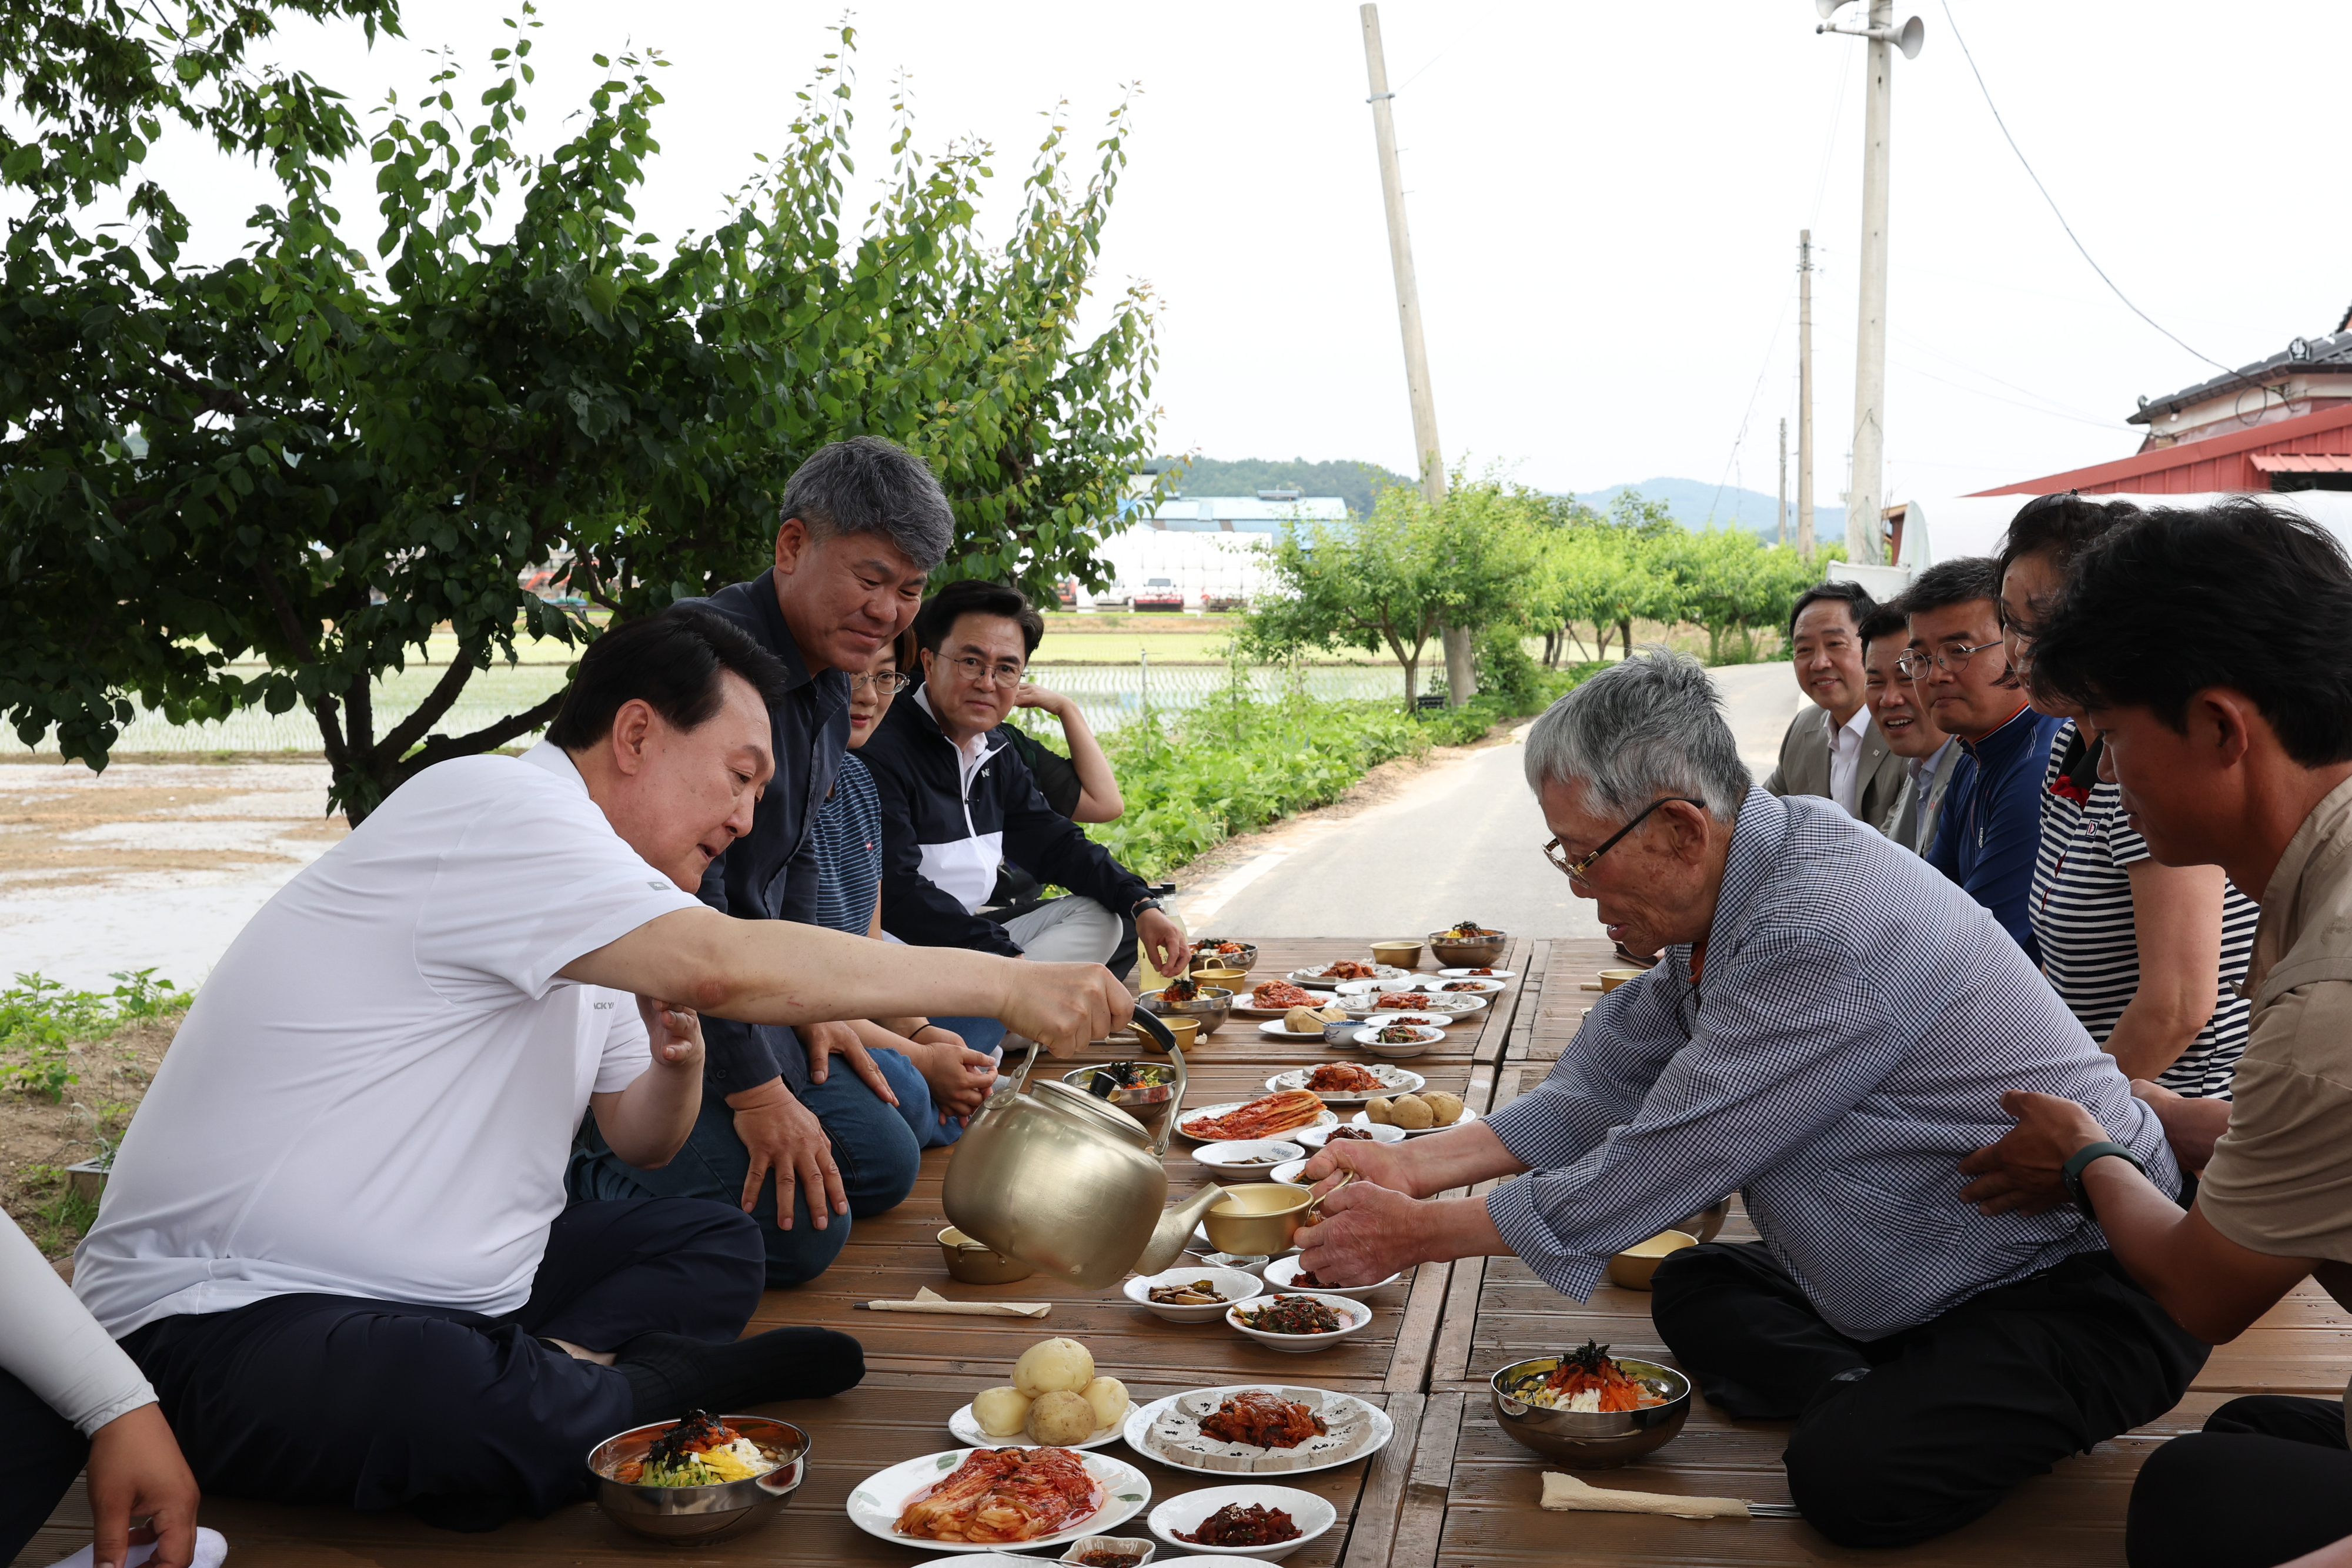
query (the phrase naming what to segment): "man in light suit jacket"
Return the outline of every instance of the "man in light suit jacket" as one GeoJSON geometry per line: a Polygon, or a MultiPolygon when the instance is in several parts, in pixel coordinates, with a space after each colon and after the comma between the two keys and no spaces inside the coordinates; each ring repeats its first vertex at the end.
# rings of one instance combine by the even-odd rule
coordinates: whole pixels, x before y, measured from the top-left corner
{"type": "Polygon", "coordinates": [[[1797,716],[1785,734],[1777,765],[1761,787],[1776,796],[1810,795],[1829,798],[1856,819],[1877,828],[1895,810],[1907,777],[1903,758],[1894,754],[1870,714],[1866,701],[1860,627],[1878,608],[1860,583],[1824,580],[1797,599],[1789,624],[1792,660],[1801,687],[1817,706],[1797,716]]]}
{"type": "Polygon", "coordinates": [[[1898,606],[1884,606],[1864,619],[1861,629],[1867,707],[1890,750],[1906,763],[1906,783],[1879,830],[1895,841],[1924,857],[1932,844],[1942,805],[1961,754],[1958,740],[1937,727],[1930,708],[1920,699],[1913,682],[1895,668],[1907,643],[1907,618],[1898,606]]]}

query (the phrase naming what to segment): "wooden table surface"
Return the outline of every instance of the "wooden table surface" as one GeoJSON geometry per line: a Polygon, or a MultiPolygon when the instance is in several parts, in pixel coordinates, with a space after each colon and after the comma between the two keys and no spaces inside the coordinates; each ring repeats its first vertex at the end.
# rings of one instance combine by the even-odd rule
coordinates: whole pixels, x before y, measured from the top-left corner
{"type": "MultiPolygon", "coordinates": [[[[1333,1500],[1343,1524],[1284,1560],[1298,1568],[1418,1568],[1492,1563],[1699,1565],[1873,1563],[1888,1568],[2120,1564],[2123,1511],[2138,1462],[2163,1437],[2196,1428],[2213,1407],[2242,1392],[2293,1392],[2336,1397],[2352,1359],[2352,1328],[2326,1295],[2306,1285],[2211,1359],[2179,1410],[2026,1484],[1975,1526],[1904,1552],[1847,1552],[1795,1520],[1706,1521],[1539,1511],[1542,1458],[1515,1445],[1492,1420],[1486,1378],[1508,1361],[1591,1339],[1664,1359],[1643,1295],[1603,1284],[1587,1304],[1558,1296],[1513,1259],[1426,1266],[1377,1297],[1374,1330],[1331,1351],[1300,1358],[1269,1352],[1220,1324],[1167,1325],[1108,1291],[1084,1294],[1039,1278],[991,1291],[947,1281],[938,1261],[939,1183],[949,1152],[930,1152],[915,1192],[891,1214],[860,1223],[834,1269],[806,1287],[768,1292],[752,1328],[814,1322],[853,1333],[867,1346],[868,1379],[843,1397],[769,1407],[810,1430],[816,1445],[810,1479],[778,1521],[741,1540],[688,1552],[621,1534],[587,1504],[473,1537],[429,1530],[409,1518],[207,1500],[205,1521],[228,1534],[238,1568],[309,1564],[394,1568],[517,1568],[656,1560],[682,1563],[783,1561],[908,1566],[934,1554],[859,1533],[842,1511],[853,1484],[891,1463],[952,1447],[945,1417],[977,1390],[1006,1381],[1017,1352],[1048,1334],[1085,1340],[1103,1371],[1126,1380],[1139,1401],[1204,1385],[1274,1377],[1349,1392],[1385,1406],[1398,1435],[1382,1452],[1343,1468],[1285,1480],[1333,1500]],[[859,1312],[857,1301],[908,1296],[925,1284],[950,1297],[1053,1301],[1045,1321],[909,1317],[859,1312]]],[[[1599,970],[1617,963],[1605,943],[1538,940],[1514,943],[1515,988],[1410,1066],[1486,1111],[1538,1083],[1581,1024],[1599,970]]],[[[1640,1463],[1594,1479],[1610,1487],[1785,1502],[1784,1424],[1728,1421],[1701,1401],[1676,1439],[1640,1463]]],[[[1281,1068],[1362,1054],[1303,1049],[1268,1039],[1238,1018],[1192,1052],[1188,1108],[1253,1095],[1281,1068]]],[[[88,1511],[78,1489],[18,1563],[46,1565],[88,1540],[88,1511]]],[[[1349,942],[1265,942],[1254,979],[1364,950],[1349,942]]],[[[1155,1500],[1223,1481],[1144,1460],[1155,1500]]],[[[1167,1162],[1172,1193],[1190,1193],[1204,1176],[1180,1137],[1167,1162]]],[[[1736,1207],[1726,1238],[1753,1237],[1736,1207]]],[[[1139,1516],[1118,1533],[1148,1536],[1139,1516]]]]}

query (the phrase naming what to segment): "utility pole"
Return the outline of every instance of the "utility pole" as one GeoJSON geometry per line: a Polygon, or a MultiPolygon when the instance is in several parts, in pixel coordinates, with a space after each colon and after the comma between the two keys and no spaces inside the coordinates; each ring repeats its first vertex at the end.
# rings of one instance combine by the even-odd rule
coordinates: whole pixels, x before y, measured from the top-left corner
{"type": "Polygon", "coordinates": [[[1776,509],[1776,545],[1785,545],[1787,541],[1788,505],[1788,422],[1784,416],[1779,422],[1779,454],[1780,457],[1778,503],[1776,509]]]}
{"type": "MultiPolygon", "coordinates": [[[[1853,463],[1846,520],[1849,559],[1862,563],[1880,563],[1880,517],[1884,498],[1885,353],[1887,274],[1888,182],[1892,58],[1898,46],[1907,59],[1918,54],[1924,29],[1915,16],[1898,32],[1893,25],[1894,0],[1867,0],[1867,22],[1859,29],[1837,27],[1825,20],[1816,32],[1836,32],[1866,39],[1867,81],[1862,233],[1858,271],[1857,351],[1853,438],[1853,463]]],[[[1816,0],[1817,8],[1826,19],[1849,0],[1816,0]]]]}
{"type": "MultiPolygon", "coordinates": [[[[1367,2],[1360,7],[1368,69],[1369,100],[1372,111],[1423,501],[1433,510],[1444,504],[1447,481],[1434,413],[1391,109],[1393,95],[1388,85],[1377,5],[1367,2]]],[[[1448,626],[1442,631],[1451,706],[1459,706],[1475,692],[1469,629],[1448,626]]]]}
{"type": "Polygon", "coordinates": [[[1797,545],[1801,557],[1810,562],[1815,551],[1813,476],[1814,472],[1813,382],[1811,342],[1811,274],[1810,229],[1801,230],[1799,271],[1801,305],[1799,337],[1800,381],[1797,545]]]}

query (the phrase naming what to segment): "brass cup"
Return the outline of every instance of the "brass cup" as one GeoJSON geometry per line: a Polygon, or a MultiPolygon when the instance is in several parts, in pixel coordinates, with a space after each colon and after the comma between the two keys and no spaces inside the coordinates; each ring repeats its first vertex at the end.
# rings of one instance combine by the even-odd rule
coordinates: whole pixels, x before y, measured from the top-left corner
{"type": "Polygon", "coordinates": [[[1240,983],[1246,979],[1249,971],[1228,967],[1200,967],[1192,970],[1190,977],[1201,986],[1237,990],[1244,988],[1240,983]]]}
{"type": "Polygon", "coordinates": [[[1607,1273],[1612,1281],[1625,1289],[1647,1291],[1652,1289],[1652,1279],[1659,1264],[1672,1253],[1698,1244],[1693,1236],[1677,1230],[1667,1230],[1629,1248],[1612,1257],[1607,1266],[1607,1273]]]}
{"type": "Polygon", "coordinates": [[[1598,973],[1601,990],[1605,993],[1643,976],[1647,970],[1632,968],[1603,969],[1598,973]]]}
{"type": "Polygon", "coordinates": [[[1226,1196],[1206,1212],[1202,1222],[1210,1240],[1218,1251],[1228,1254],[1273,1256],[1287,1251],[1313,1196],[1308,1186],[1270,1183],[1228,1188],[1226,1196]]]}
{"type": "Polygon", "coordinates": [[[1418,964],[1424,944],[1419,940],[1400,939],[1393,941],[1375,942],[1370,946],[1375,962],[1407,970],[1412,969],[1418,964]]]}
{"type": "Polygon", "coordinates": [[[980,1285],[1009,1284],[1030,1277],[1034,1273],[1034,1267],[1024,1261],[999,1254],[951,1227],[941,1229],[937,1237],[950,1277],[962,1283],[980,1285]]]}
{"type": "MultiPolygon", "coordinates": [[[[1199,1020],[1192,1017],[1170,1014],[1159,1016],[1159,1020],[1173,1036],[1177,1049],[1181,1051],[1191,1051],[1196,1044],[1199,1030],[1199,1020]]],[[[1130,1025],[1131,1033],[1150,1050],[1164,1054],[1160,1047],[1139,1028],[1130,1025]]]]}

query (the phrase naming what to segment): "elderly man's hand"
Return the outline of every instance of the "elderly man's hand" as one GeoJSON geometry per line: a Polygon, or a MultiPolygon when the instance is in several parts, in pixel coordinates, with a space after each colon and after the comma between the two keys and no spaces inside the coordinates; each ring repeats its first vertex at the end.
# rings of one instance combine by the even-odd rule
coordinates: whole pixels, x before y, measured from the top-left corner
{"type": "Polygon", "coordinates": [[[1372,1184],[1413,1198],[1422,1196],[1412,1176],[1402,1144],[1382,1144],[1360,1140],[1341,1140],[1328,1144],[1309,1158],[1298,1179],[1315,1187],[1318,1195],[1334,1190],[1342,1173],[1353,1171],[1360,1182],[1372,1184]]]}
{"type": "Polygon", "coordinates": [[[1423,1233],[1430,1214],[1429,1205],[1401,1193],[1360,1179],[1326,1197],[1321,1206],[1321,1221],[1296,1232],[1303,1268],[1328,1283],[1354,1285],[1376,1283],[1433,1255],[1423,1233]]]}
{"type": "Polygon", "coordinates": [[[2088,1145],[2109,1140],[2110,1134],[2086,1109],[2072,1101],[2034,1092],[2012,1091],[2002,1095],[2001,1108],[2018,1120],[2018,1125],[1996,1143],[1978,1149],[1959,1163],[1962,1173],[1978,1177],[1959,1195],[1987,1216],[2016,1211],[2037,1215],[2072,1201],[2060,1177],[2064,1162],[2088,1145]]]}

